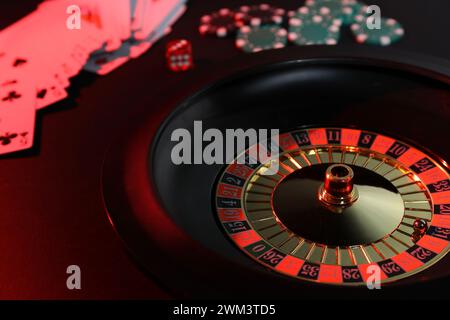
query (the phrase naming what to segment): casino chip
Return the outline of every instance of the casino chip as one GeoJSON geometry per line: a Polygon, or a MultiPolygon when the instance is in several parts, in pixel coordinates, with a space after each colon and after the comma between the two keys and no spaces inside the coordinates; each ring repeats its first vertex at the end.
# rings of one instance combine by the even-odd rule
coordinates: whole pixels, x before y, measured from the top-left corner
{"type": "Polygon", "coordinates": [[[319,14],[316,10],[312,10],[308,7],[301,7],[294,13],[290,14],[288,39],[296,45],[336,45],[340,36],[340,28],[342,24],[342,18],[337,18],[327,14],[319,14]]]}
{"type": "Polygon", "coordinates": [[[354,0],[306,0],[305,2],[305,6],[311,9],[315,9],[322,14],[324,14],[336,16],[343,16],[343,10],[342,10],[345,5],[353,4],[354,3],[358,1],[354,0]]]}
{"type": "Polygon", "coordinates": [[[366,17],[361,14],[355,17],[357,22],[351,25],[351,30],[355,37],[358,43],[364,43],[374,45],[388,46],[389,45],[400,40],[404,34],[404,30],[400,23],[394,19],[390,18],[381,18],[381,25],[380,29],[369,29],[368,25],[371,25],[370,19],[373,17],[366,17]]]}
{"type": "Polygon", "coordinates": [[[264,50],[274,49],[281,48],[285,47],[287,40],[287,33],[286,29],[280,27],[275,25],[264,25],[259,27],[255,27],[245,26],[241,27],[238,33],[236,41],[236,47],[246,52],[256,52],[264,50]]]}
{"type": "Polygon", "coordinates": [[[279,25],[284,21],[285,10],[281,8],[277,8],[267,4],[261,4],[257,5],[247,6],[245,5],[240,7],[239,11],[236,14],[236,19],[240,24],[245,25],[258,26],[266,24],[275,24],[279,25]]]}
{"type": "Polygon", "coordinates": [[[356,1],[352,3],[348,3],[343,6],[343,13],[344,11],[343,20],[343,24],[347,26],[352,24],[356,22],[356,16],[360,15],[363,11],[364,13],[367,8],[368,7],[366,5],[360,2],[356,1]]]}
{"type": "Polygon", "coordinates": [[[342,19],[344,25],[350,25],[354,22],[354,18],[360,11],[360,9],[365,5],[355,0],[308,0],[304,3],[307,7],[318,12],[323,15],[329,15],[338,18],[342,19]]]}
{"type": "Polygon", "coordinates": [[[211,14],[205,15],[201,17],[201,23],[199,29],[200,34],[205,35],[214,35],[218,37],[225,37],[231,34],[235,33],[238,28],[239,22],[237,22],[235,18],[236,14],[235,12],[227,8],[223,8],[218,11],[212,12],[211,14]]]}

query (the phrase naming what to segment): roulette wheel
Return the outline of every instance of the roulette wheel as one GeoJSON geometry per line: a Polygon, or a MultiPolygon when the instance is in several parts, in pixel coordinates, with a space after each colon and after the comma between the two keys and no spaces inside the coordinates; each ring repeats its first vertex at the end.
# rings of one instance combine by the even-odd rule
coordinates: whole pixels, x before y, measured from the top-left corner
{"type": "MultiPolygon", "coordinates": [[[[319,49],[306,47],[282,49],[239,58],[216,68],[193,73],[171,97],[160,97],[154,102],[162,107],[154,112],[150,111],[113,143],[105,158],[102,169],[102,197],[111,222],[135,262],[177,297],[295,298],[328,297],[417,297],[421,295],[444,297],[450,274],[450,220],[450,173],[447,161],[450,157],[448,143],[450,64],[442,60],[385,49],[353,47],[319,49]],[[264,161],[249,161],[254,144],[237,151],[232,164],[174,164],[171,155],[175,143],[171,137],[173,131],[182,127],[194,133],[194,121],[202,121],[203,129],[215,128],[225,133],[227,129],[274,128],[281,130],[276,147],[280,157],[264,161]],[[382,290],[367,290],[368,268],[379,268],[382,290]]],[[[260,149],[268,146],[266,141],[256,145],[260,149]]]]}

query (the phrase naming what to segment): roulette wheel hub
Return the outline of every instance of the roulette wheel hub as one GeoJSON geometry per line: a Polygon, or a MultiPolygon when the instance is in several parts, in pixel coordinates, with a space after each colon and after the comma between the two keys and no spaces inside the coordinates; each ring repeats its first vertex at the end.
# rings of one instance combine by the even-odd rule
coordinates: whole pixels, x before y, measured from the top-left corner
{"type": "MultiPolygon", "coordinates": [[[[295,230],[296,234],[304,235],[309,239],[323,244],[348,246],[365,244],[377,241],[394,231],[402,221],[404,206],[401,196],[392,184],[380,177],[364,177],[364,175],[373,175],[370,171],[358,167],[354,168],[358,176],[356,180],[362,184],[353,185],[347,194],[336,196],[327,192],[326,185],[330,169],[343,167],[343,165],[334,165],[327,167],[320,164],[310,169],[316,173],[296,171],[280,183],[274,193],[273,202],[274,211],[278,218],[288,226],[293,225],[288,229],[295,230]],[[320,176],[326,176],[324,184],[320,181],[320,176]],[[322,173],[326,167],[326,174],[322,173]]],[[[347,170],[354,175],[354,171],[349,165],[347,170]]]]}
{"type": "Polygon", "coordinates": [[[345,293],[347,297],[359,297],[365,294],[363,269],[369,264],[378,264],[382,269],[387,296],[412,295],[420,285],[421,290],[430,290],[448,275],[447,245],[434,252],[428,242],[446,244],[447,238],[438,239],[435,222],[444,223],[441,212],[446,212],[443,193],[431,192],[429,181],[413,184],[425,192],[403,191],[414,185],[400,180],[420,175],[394,153],[396,149],[405,146],[430,160],[442,174],[448,174],[448,166],[441,160],[450,157],[449,150],[440,138],[445,136],[445,124],[449,116],[443,105],[447,99],[450,69],[444,62],[392,53],[354,49],[348,50],[317,51],[312,48],[291,48],[238,59],[219,68],[194,74],[177,96],[154,101],[162,107],[121,136],[110,149],[103,167],[103,196],[111,221],[138,264],[178,295],[204,297],[218,296],[269,297],[276,291],[279,297],[331,297],[345,293]],[[260,227],[253,226],[254,220],[223,221],[217,209],[241,209],[244,216],[251,211],[246,203],[256,172],[268,164],[255,165],[250,175],[240,180],[240,208],[218,206],[218,192],[222,176],[231,169],[226,165],[175,165],[170,161],[172,131],[180,127],[190,130],[195,120],[203,120],[204,128],[269,128],[274,126],[295,141],[293,134],[317,129],[316,142],[309,145],[294,142],[292,149],[282,149],[280,157],[286,177],[270,184],[267,214],[275,214],[276,227],[286,227],[294,239],[303,238],[308,246],[302,246],[290,256],[303,261],[303,266],[281,270],[279,253],[284,260],[298,244],[285,242],[284,233],[263,235],[260,227]],[[252,256],[249,245],[235,240],[233,225],[238,229],[255,232],[271,254],[252,256]],[[337,163],[340,171],[347,166],[353,171],[353,183],[336,186],[334,180],[326,181],[326,171],[337,163]],[[408,245],[401,250],[389,242],[368,249],[396,231],[395,237],[408,245]],[[383,138],[384,143],[373,145],[364,144],[362,133],[383,138]],[[338,141],[326,137],[327,130],[340,133],[346,139],[338,141]],[[324,277],[324,270],[337,270],[336,278],[324,277]],[[405,204],[404,196],[425,198],[405,204]],[[417,117],[423,121],[421,126],[410,125],[417,117]],[[348,142],[348,132],[360,133],[348,142]],[[415,262],[416,268],[400,259],[405,258],[415,262]],[[380,172],[394,167],[392,173],[380,172]],[[357,278],[345,278],[349,274],[355,274],[357,278]],[[299,201],[309,196],[312,201],[299,201]],[[311,209],[311,214],[298,214],[311,209]],[[300,169],[289,158],[296,160],[300,169]]]}
{"type": "Polygon", "coordinates": [[[357,200],[359,196],[359,194],[353,183],[354,173],[352,168],[344,164],[335,164],[327,168],[325,176],[325,182],[321,186],[319,190],[319,199],[325,204],[332,207],[345,207],[349,206],[357,200]]]}

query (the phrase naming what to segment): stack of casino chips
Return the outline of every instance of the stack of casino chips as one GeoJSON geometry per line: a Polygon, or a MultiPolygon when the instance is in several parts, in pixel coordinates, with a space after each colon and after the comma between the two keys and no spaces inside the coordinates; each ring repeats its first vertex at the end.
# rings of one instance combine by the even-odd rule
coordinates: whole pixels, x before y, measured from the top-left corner
{"type": "Polygon", "coordinates": [[[234,36],[236,47],[246,52],[257,52],[263,50],[282,48],[289,43],[300,46],[307,45],[336,45],[339,41],[342,27],[349,27],[354,36],[355,42],[383,46],[389,45],[401,39],[404,34],[403,28],[395,19],[381,17],[377,29],[375,18],[368,6],[356,0],[307,0],[303,6],[294,11],[289,11],[267,4],[245,5],[235,10],[224,8],[202,17],[199,32],[204,35],[212,35],[222,38],[234,36]]]}
{"type": "Polygon", "coordinates": [[[244,5],[235,10],[224,8],[202,17],[199,29],[200,33],[206,35],[214,35],[221,38],[231,36],[236,37],[236,47],[246,52],[254,52],[285,47],[287,43],[287,31],[282,25],[286,18],[286,10],[264,3],[253,5],[244,5]]]}
{"type": "Polygon", "coordinates": [[[338,17],[331,15],[326,10],[326,14],[320,12],[325,10],[317,10],[314,8],[305,6],[298,9],[297,11],[288,13],[290,17],[289,22],[289,39],[293,44],[300,45],[334,45],[338,42],[340,34],[340,29],[343,21],[338,17]]]}
{"type": "Polygon", "coordinates": [[[357,42],[374,45],[385,46],[389,45],[401,39],[404,34],[404,30],[400,24],[394,19],[390,18],[380,17],[380,23],[377,27],[375,19],[377,18],[369,7],[363,3],[356,0],[307,0],[304,7],[299,8],[296,12],[289,14],[294,16],[289,20],[290,30],[289,36],[294,38],[294,43],[298,44],[296,35],[307,34],[314,38],[309,44],[323,44],[328,41],[326,44],[335,44],[339,39],[339,29],[337,32],[335,26],[349,26],[357,42]],[[320,20],[312,31],[306,30],[301,30],[296,22],[298,18],[307,20],[310,26],[314,25],[310,20],[320,20]],[[323,20],[329,20],[328,24],[324,23],[323,20]],[[322,29],[317,25],[322,24],[322,29]],[[301,14],[307,12],[306,16],[301,14]],[[329,27],[325,31],[325,26],[329,27]],[[323,41],[326,36],[327,41],[323,41]]]}

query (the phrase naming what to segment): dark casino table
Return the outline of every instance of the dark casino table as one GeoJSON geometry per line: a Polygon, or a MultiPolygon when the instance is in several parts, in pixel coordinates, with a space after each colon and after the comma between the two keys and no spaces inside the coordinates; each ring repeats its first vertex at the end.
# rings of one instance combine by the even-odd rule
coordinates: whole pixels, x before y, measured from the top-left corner
{"type": "MultiPolygon", "coordinates": [[[[327,158],[352,156],[354,166],[360,158],[377,162],[372,169],[349,169],[359,180],[355,184],[365,184],[350,201],[364,201],[369,187],[381,193],[375,201],[368,196],[366,201],[380,210],[401,200],[392,185],[373,176],[373,171],[389,165],[384,174],[400,170],[399,176],[390,179],[396,187],[411,186],[410,181],[395,185],[408,169],[422,175],[426,164],[445,182],[448,178],[450,101],[450,44],[445,32],[450,30],[450,2],[443,0],[419,1],[370,1],[380,7],[383,13],[400,21],[406,32],[402,41],[386,47],[357,44],[347,29],[336,46],[295,46],[249,54],[237,51],[232,40],[201,36],[198,31],[199,17],[224,6],[232,7],[255,2],[234,0],[222,1],[190,0],[186,12],[174,26],[172,32],[154,45],[148,52],[104,77],[83,72],[72,80],[68,98],[38,112],[34,145],[31,149],[0,157],[0,299],[162,299],[185,298],[449,298],[450,262],[443,240],[432,238],[446,222],[439,217],[447,214],[445,184],[437,185],[428,174],[427,199],[432,199],[434,208],[423,209],[421,198],[407,197],[422,192],[412,189],[402,194],[403,200],[412,204],[402,223],[411,228],[420,211],[438,216],[429,219],[428,233],[419,241],[402,240],[407,231],[393,222],[399,233],[395,238],[412,252],[426,255],[424,266],[417,267],[388,241],[373,251],[348,247],[350,258],[338,252],[341,259],[328,265],[335,267],[347,258],[353,261],[378,254],[385,258],[384,250],[393,249],[399,255],[377,261],[387,273],[395,263],[403,265],[404,274],[393,272],[382,290],[368,290],[345,278],[356,269],[343,266],[343,277],[315,275],[313,270],[327,261],[328,253],[336,246],[374,240],[388,228],[374,218],[385,219],[376,211],[370,219],[381,229],[369,228],[364,239],[344,222],[348,238],[343,239],[341,234],[315,229],[317,219],[312,215],[299,222],[293,211],[305,209],[306,198],[289,202],[283,198],[299,199],[287,189],[309,188],[302,185],[302,179],[316,180],[317,173],[305,170],[289,179],[267,182],[271,187],[246,177],[240,180],[256,200],[247,199],[245,210],[259,212],[261,202],[276,200],[280,205],[278,218],[292,226],[295,232],[308,235],[315,249],[323,239],[332,244],[319,252],[310,248],[306,255],[312,262],[301,267],[307,280],[291,276],[292,265],[275,266],[277,254],[284,257],[285,253],[271,249],[274,256],[256,256],[257,246],[247,238],[236,236],[236,226],[221,216],[221,209],[243,209],[220,188],[234,183],[223,184],[235,168],[225,165],[176,166],[170,162],[171,132],[178,128],[193,128],[193,121],[202,120],[205,128],[277,128],[291,136],[282,135],[286,162],[282,167],[289,172],[327,158]],[[178,37],[192,42],[195,67],[191,71],[174,73],[167,68],[165,57],[166,43],[178,37]],[[68,290],[66,267],[77,264],[82,269],[82,290],[68,290]],[[361,130],[368,136],[395,144],[388,151],[382,143],[364,145],[364,137],[361,130]],[[344,139],[374,152],[337,149],[344,139]],[[308,156],[299,159],[292,146],[296,141],[308,156]],[[249,189],[258,187],[276,189],[272,196],[249,189]],[[310,146],[304,146],[298,141],[304,141],[306,132],[310,146]],[[411,163],[401,170],[400,160],[411,163]]],[[[4,28],[33,10],[40,1],[1,1],[0,6],[0,28],[4,28]]],[[[275,245],[283,230],[271,235],[263,233],[270,225],[258,229],[268,245],[275,245]]],[[[290,10],[297,8],[303,1],[281,1],[266,1],[290,10]]],[[[331,169],[319,163],[321,177],[331,169]]],[[[301,243],[292,245],[292,252],[301,251],[301,243]]],[[[258,168],[246,169],[259,178],[258,168]]],[[[274,218],[258,215],[258,222],[274,218]]],[[[341,165],[338,169],[348,173],[349,166],[341,165]]],[[[279,246],[289,245],[291,234],[279,246]]]]}

